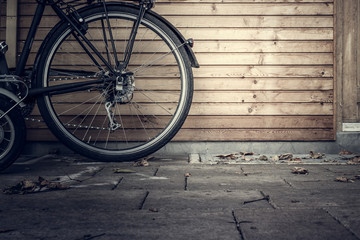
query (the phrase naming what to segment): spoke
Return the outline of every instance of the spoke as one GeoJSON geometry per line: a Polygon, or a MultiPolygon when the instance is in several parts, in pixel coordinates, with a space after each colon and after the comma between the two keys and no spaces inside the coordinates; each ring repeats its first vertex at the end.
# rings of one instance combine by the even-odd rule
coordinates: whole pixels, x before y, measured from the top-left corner
{"type": "Polygon", "coordinates": [[[100,129],[99,130],[96,138],[93,145],[96,145],[97,142],[103,129],[106,129],[104,128],[107,118],[107,116],[104,116],[104,120],[100,129]]]}
{"type": "MultiPolygon", "coordinates": [[[[103,100],[98,104],[99,102],[102,98],[102,96],[99,96],[99,98],[97,100],[89,110],[85,117],[83,117],[82,122],[81,120],[80,125],[72,132],[74,133],[85,120],[93,109],[94,109],[97,104],[98,106],[96,113],[93,115],[93,119],[96,117],[100,107],[101,107],[101,106],[103,102],[103,100]]],[[[94,120],[92,120],[88,127],[87,126],[87,131],[85,133],[83,137],[83,141],[84,140],[88,132],[92,125],[93,121],[94,120]]]]}
{"type": "MultiPolygon", "coordinates": [[[[135,46],[133,50],[133,54],[134,53],[138,52],[134,50],[137,50],[138,47],[142,41],[145,35],[149,30],[150,29],[146,29],[146,32],[145,30],[142,36],[136,43],[137,44],[133,46],[135,46]]],[[[136,54],[135,56],[136,57],[132,59],[133,62],[137,62],[136,61],[143,51],[147,46],[145,45],[143,45],[142,49],[137,53],[141,53],[140,54],[136,54]]],[[[155,38],[157,38],[157,34],[152,40],[153,42],[155,38]]]]}
{"type": "Polygon", "coordinates": [[[89,126],[88,126],[83,138],[84,140],[85,138],[85,137],[88,133],[91,128],[93,123],[95,119],[96,118],[101,106],[102,106],[103,102],[103,100],[98,106],[98,108],[96,112],[96,114],[94,114],[90,123],[89,126]]]}
{"type": "MultiPolygon", "coordinates": [[[[186,43],[184,43],[179,46],[178,46],[174,49],[168,52],[161,56],[149,63],[145,64],[142,65],[134,69],[133,72],[136,73],[139,71],[142,71],[147,68],[151,66],[155,63],[163,59],[167,56],[172,53],[176,50],[183,46],[186,43]]],[[[164,65],[162,66],[166,66],[168,65],[164,65]]],[[[153,56],[155,54],[154,52],[153,56]]]]}
{"type": "Polygon", "coordinates": [[[125,139],[126,144],[128,145],[128,141],[126,133],[124,124],[122,120],[122,116],[120,110],[120,104],[116,104],[115,113],[116,115],[116,110],[117,110],[119,118],[120,118],[120,123],[122,127],[123,132],[125,139]]]}
{"type": "MultiPolygon", "coordinates": [[[[102,39],[102,41],[105,45],[105,49],[107,54],[108,62],[111,66],[113,60],[115,64],[114,65],[116,64],[114,56],[111,54],[110,53],[110,52],[107,41],[108,41],[107,39],[102,39]]],[[[106,38],[106,32],[102,33],[101,32],[99,29],[100,28],[96,28],[99,34],[99,35],[103,34],[105,35],[104,37],[106,38]]],[[[95,45],[97,49],[100,49],[99,46],[98,46],[96,41],[94,41],[94,47],[95,45]]],[[[89,31],[89,35],[91,36],[91,34],[89,31]]]]}
{"type": "MultiPolygon", "coordinates": [[[[143,130],[144,128],[145,133],[150,141],[150,139],[151,139],[146,128],[141,119],[138,113],[137,114],[137,110],[144,118],[146,116],[140,111],[139,107],[135,107],[137,106],[133,107],[135,109],[135,113],[139,121],[142,126],[143,130]]],[[[140,105],[136,104],[136,102],[130,102],[129,109],[131,105],[132,106],[135,105],[139,106],[140,105]]],[[[130,110],[132,113],[131,109],[130,110]]]]}
{"type": "Polygon", "coordinates": [[[141,91],[139,92],[152,102],[154,103],[162,109],[168,113],[172,116],[174,114],[172,113],[166,109],[166,108],[162,106],[157,102],[153,100],[141,91]]]}
{"type": "MultiPolygon", "coordinates": [[[[1,127],[5,127],[3,126],[8,125],[8,122],[7,121],[5,122],[1,125],[1,127]]],[[[1,112],[1,114],[2,114],[2,113],[1,112]]]]}
{"type": "Polygon", "coordinates": [[[56,115],[61,116],[69,112],[70,111],[74,110],[74,109],[84,105],[85,104],[86,104],[94,99],[98,98],[100,96],[96,96],[92,98],[91,98],[86,101],[71,108],[66,110],[67,111],[64,111],[56,115]]]}
{"type": "MultiPolygon", "coordinates": [[[[70,55],[72,59],[73,58],[78,59],[79,62],[84,63],[84,62],[89,64],[90,65],[96,67],[97,69],[100,65],[95,64],[95,62],[88,59],[87,58],[85,59],[79,56],[79,54],[74,54],[68,51],[65,52],[65,53],[70,55]]],[[[66,44],[70,45],[71,48],[75,50],[75,49],[79,49],[77,48],[75,48],[73,44],[73,41],[72,41],[68,39],[68,41],[66,41],[66,44]]],[[[78,65],[74,65],[72,66],[76,66],[78,65]]],[[[104,68],[101,69],[104,70],[104,68]]]]}

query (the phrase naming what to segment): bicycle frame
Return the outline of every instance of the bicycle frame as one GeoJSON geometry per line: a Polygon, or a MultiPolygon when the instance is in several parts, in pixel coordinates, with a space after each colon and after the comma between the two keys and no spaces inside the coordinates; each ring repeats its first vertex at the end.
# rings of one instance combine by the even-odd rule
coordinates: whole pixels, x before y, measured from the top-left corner
{"type": "MultiPolygon", "coordinates": [[[[75,13],[75,17],[67,14],[58,6],[56,0],[37,0],[38,4],[22,51],[15,72],[15,76],[24,76],[25,66],[29,56],[35,36],[44,12],[46,5],[50,5],[60,19],[68,23],[74,30],[74,36],[81,46],[99,68],[102,69],[100,65],[90,54],[89,48],[92,50],[112,74],[119,75],[121,76],[122,69],[125,69],[130,60],[130,58],[134,42],[140,23],[146,11],[154,6],[154,0],[140,0],[139,3],[140,8],[139,15],[133,27],[128,43],[123,61],[117,61],[117,71],[115,72],[113,68],[86,37],[82,30],[86,30],[86,24],[80,16],[75,13]]],[[[35,97],[39,95],[60,92],[62,93],[70,89],[79,89],[83,90],[87,85],[90,89],[92,85],[96,84],[107,83],[104,79],[95,80],[78,83],[72,83],[49,87],[41,88],[30,88],[27,97],[35,97]]],[[[105,1],[99,0],[99,3],[103,3],[108,27],[111,33],[111,28],[106,8],[105,1]]],[[[115,50],[113,39],[110,39],[113,46],[113,50],[115,50]]],[[[90,5],[93,1],[93,0],[87,1],[90,5]]],[[[9,71],[3,70],[5,75],[9,71]]],[[[32,70],[36,72],[36,69],[32,70]]],[[[0,60],[7,61],[3,59],[0,60]]],[[[112,38],[111,34],[110,38],[112,38]]]]}

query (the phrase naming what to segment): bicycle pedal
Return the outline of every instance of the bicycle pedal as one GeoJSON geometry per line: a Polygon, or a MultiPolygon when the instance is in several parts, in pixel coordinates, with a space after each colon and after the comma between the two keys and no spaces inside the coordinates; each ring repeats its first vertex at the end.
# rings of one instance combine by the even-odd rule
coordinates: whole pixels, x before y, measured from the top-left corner
{"type": "Polygon", "coordinates": [[[3,42],[0,42],[0,53],[5,54],[8,50],[8,46],[5,41],[1,41],[3,42]]]}

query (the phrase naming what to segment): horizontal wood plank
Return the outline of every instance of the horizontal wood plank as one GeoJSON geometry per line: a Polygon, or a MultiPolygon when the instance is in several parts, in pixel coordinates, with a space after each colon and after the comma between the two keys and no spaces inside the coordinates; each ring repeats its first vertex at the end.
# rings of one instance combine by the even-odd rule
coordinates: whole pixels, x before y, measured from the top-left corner
{"type": "Polygon", "coordinates": [[[322,77],[331,78],[333,77],[333,66],[253,66],[249,66],[221,66],[217,67],[209,66],[203,66],[198,69],[194,69],[195,77],[230,77],[247,78],[247,77],[266,78],[295,77],[299,77],[312,78],[310,77],[318,78],[322,77]]]}
{"type": "MultiPolygon", "coordinates": [[[[199,53],[333,53],[333,41],[230,41],[222,40],[224,41],[214,40],[195,40],[193,49],[196,55],[199,53]]],[[[143,51],[148,52],[155,52],[157,44],[150,42],[146,42],[147,46],[143,51]]],[[[41,44],[41,41],[34,41],[33,46],[31,50],[32,53],[37,53],[38,50],[41,44]]],[[[24,42],[19,42],[18,46],[19,54],[24,45],[24,42]]],[[[69,46],[64,46],[64,51],[73,49],[69,46]]]]}
{"type": "MultiPolygon", "coordinates": [[[[246,28],[295,28],[308,28],[312,27],[319,28],[323,27],[328,28],[333,27],[333,18],[330,16],[250,16],[246,15],[242,16],[193,16],[189,17],[179,16],[170,16],[172,15],[164,17],[176,27],[191,28],[198,28],[202,27],[211,28],[227,28],[231,27],[246,28]]],[[[19,22],[19,27],[24,28],[29,28],[33,17],[33,12],[34,10],[25,6],[20,7],[25,10],[19,12],[22,16],[19,22]]],[[[46,21],[41,21],[39,28],[51,28],[61,20],[56,16],[50,16],[52,15],[46,17],[46,21]]]]}
{"type": "MultiPolygon", "coordinates": [[[[304,40],[308,41],[321,40],[329,41],[333,40],[333,28],[260,28],[262,29],[254,28],[179,28],[179,31],[187,38],[193,38],[196,40],[216,40],[214,41],[223,40],[236,40],[234,41],[243,40],[252,41],[263,40],[273,41],[288,40],[304,40]]],[[[38,29],[37,34],[35,37],[35,40],[40,40],[44,39],[49,32],[49,29],[38,29]]],[[[19,39],[22,41],[26,39],[27,30],[20,28],[19,39]]]]}
{"type": "MultiPolygon", "coordinates": [[[[332,116],[189,116],[186,120],[182,128],[185,129],[331,129],[333,126],[333,121],[332,116]]],[[[122,123],[125,128],[138,128],[140,129],[144,127],[149,128],[157,128],[164,127],[164,123],[169,122],[169,117],[162,116],[154,117],[147,116],[147,118],[142,118],[142,122],[136,121],[130,116],[122,116],[122,123]]],[[[47,126],[44,122],[32,121],[26,121],[27,128],[30,129],[47,128],[47,126]]],[[[99,122],[92,122],[91,126],[100,126],[104,123],[102,118],[99,122]]],[[[36,119],[41,120],[41,116],[32,116],[36,119]]],[[[65,119],[70,120],[72,116],[69,116],[65,119]]],[[[82,125],[91,124],[88,122],[82,125]]]]}
{"type": "MultiPolygon", "coordinates": [[[[319,90],[333,90],[333,78],[292,78],[288,77],[280,78],[255,78],[251,77],[241,78],[243,77],[233,78],[224,76],[223,78],[214,77],[202,78],[199,77],[195,79],[195,90],[225,90],[223,91],[236,90],[291,90],[299,91],[303,90],[307,91],[316,89],[319,90]]],[[[161,80],[157,80],[159,83],[155,86],[164,86],[161,80]]]]}
{"type": "MultiPolygon", "coordinates": [[[[257,141],[261,139],[264,141],[292,141],[295,139],[298,141],[324,141],[334,139],[334,132],[330,129],[302,129],[298,130],[292,129],[291,130],[277,129],[255,130],[241,129],[233,130],[235,129],[181,129],[172,141],[189,141],[190,138],[193,141],[257,141]]],[[[27,141],[57,141],[57,140],[48,129],[28,129],[27,141]]],[[[130,135],[134,142],[139,135],[137,131],[133,131],[130,135]]]]}
{"type": "MultiPolygon", "coordinates": [[[[257,115],[333,115],[333,103],[193,103],[190,110],[190,115],[200,115],[204,116],[211,115],[257,115]]],[[[168,103],[158,104],[141,103],[134,106],[120,106],[120,112],[125,115],[147,115],[151,116],[161,115],[166,116],[174,113],[176,108],[175,104],[168,103]]],[[[93,104],[81,104],[83,105],[76,104],[72,105],[66,104],[56,104],[54,107],[58,113],[77,116],[78,115],[95,114],[106,116],[107,114],[104,107],[100,104],[94,107],[93,104]]],[[[40,115],[36,107],[33,113],[35,115],[40,115]]]]}
{"type": "MultiPolygon", "coordinates": [[[[231,90],[229,91],[195,91],[193,98],[193,103],[247,103],[251,102],[272,103],[284,103],[288,102],[293,103],[313,103],[317,102],[322,103],[328,102],[333,102],[333,93],[331,90],[325,91],[237,91],[231,90]]],[[[144,91],[138,90],[134,92],[133,101],[139,104],[142,103],[149,103],[154,102],[159,103],[176,102],[179,100],[180,92],[176,91],[150,91],[148,90],[144,91]]],[[[76,102],[80,103],[84,101],[93,99],[91,102],[99,101],[98,97],[99,93],[97,91],[90,93],[84,93],[80,92],[76,94],[68,94],[65,96],[58,95],[58,99],[65,103],[71,104],[76,102]]]]}
{"type": "Polygon", "coordinates": [[[191,3],[187,4],[175,3],[171,2],[166,4],[157,4],[154,10],[161,15],[180,15],[184,16],[189,15],[193,16],[200,15],[259,15],[263,16],[268,15],[333,15],[333,4],[331,3],[324,4],[318,3],[309,4],[273,3],[253,4],[245,3],[241,4],[233,3],[229,4],[217,3],[210,4],[206,3],[191,3]]]}

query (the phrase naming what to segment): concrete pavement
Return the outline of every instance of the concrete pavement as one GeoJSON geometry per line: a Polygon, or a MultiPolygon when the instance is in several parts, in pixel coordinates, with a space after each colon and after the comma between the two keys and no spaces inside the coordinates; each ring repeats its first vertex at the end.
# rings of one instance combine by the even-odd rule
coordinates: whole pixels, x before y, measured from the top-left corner
{"type": "Polygon", "coordinates": [[[30,193],[20,194],[14,192],[0,193],[0,239],[64,239],[68,240],[87,239],[173,239],[316,239],[360,239],[360,165],[348,163],[353,157],[329,156],[320,159],[302,158],[290,161],[277,159],[264,161],[248,155],[239,159],[223,159],[212,156],[196,155],[186,156],[159,157],[149,160],[149,166],[134,167],[132,162],[118,163],[110,163],[96,162],[77,155],[46,155],[39,158],[24,156],[15,164],[0,175],[0,186],[2,190],[26,180],[37,184],[39,176],[53,183],[60,183],[70,188],[50,190],[48,185],[33,188],[30,193]],[[296,166],[306,168],[309,174],[293,174],[292,169],[296,166]]]}

